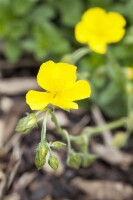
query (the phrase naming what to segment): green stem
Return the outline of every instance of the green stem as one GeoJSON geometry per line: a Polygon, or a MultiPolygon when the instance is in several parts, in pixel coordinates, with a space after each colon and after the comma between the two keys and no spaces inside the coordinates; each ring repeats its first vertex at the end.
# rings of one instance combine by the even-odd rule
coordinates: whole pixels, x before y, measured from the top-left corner
{"type": "Polygon", "coordinates": [[[60,126],[55,115],[54,111],[51,111],[50,114],[51,114],[51,118],[53,122],[55,125],[57,132],[63,136],[64,136],[64,132],[62,128],[60,126]]]}
{"type": "Polygon", "coordinates": [[[91,130],[90,131],[91,134],[93,135],[97,134],[95,135],[100,134],[102,134],[99,132],[102,132],[106,130],[112,130],[125,125],[127,124],[127,122],[126,118],[123,118],[114,122],[109,123],[99,127],[96,127],[91,130]]]}
{"type": "MultiPolygon", "coordinates": [[[[117,121],[113,122],[97,127],[91,127],[85,128],[82,133],[83,134],[88,136],[88,137],[101,134],[102,132],[108,130],[112,130],[122,126],[125,126],[128,122],[127,123],[127,118],[123,118],[117,121]]],[[[73,141],[79,137],[80,139],[80,136],[72,136],[69,138],[73,141]]]]}
{"type": "MultiPolygon", "coordinates": [[[[133,94],[132,96],[133,87],[132,82],[131,84],[128,80],[127,82],[127,86],[128,84],[131,88],[131,92],[128,92],[127,90],[127,115],[129,119],[132,117],[133,107],[133,102],[132,104],[133,100],[133,94]]],[[[129,123],[127,123],[127,130],[128,136],[129,138],[132,131],[132,128],[131,119],[129,123]]]]}
{"type": "Polygon", "coordinates": [[[35,113],[37,117],[41,114],[40,113],[44,112],[46,109],[42,110],[41,110],[35,113]]]}
{"type": "Polygon", "coordinates": [[[49,150],[50,156],[52,156],[52,152],[49,144],[48,142],[47,145],[49,150]]]}
{"type": "Polygon", "coordinates": [[[74,64],[84,56],[92,51],[88,48],[90,47],[83,47],[76,50],[76,51],[70,54],[65,55],[61,60],[61,62],[67,62],[73,64],[74,64]]]}
{"type": "Polygon", "coordinates": [[[88,48],[90,47],[83,47],[81,48],[76,50],[76,51],[71,54],[73,63],[75,63],[82,58],[82,57],[91,52],[92,51],[88,48]]]}
{"type": "Polygon", "coordinates": [[[48,109],[45,114],[45,116],[42,123],[41,137],[41,141],[44,141],[46,138],[46,125],[48,117],[49,111],[48,109]]]}
{"type": "Polygon", "coordinates": [[[67,131],[65,129],[64,132],[66,136],[68,147],[68,152],[72,151],[71,150],[71,142],[70,137],[67,131]]]}
{"type": "Polygon", "coordinates": [[[71,149],[71,144],[70,137],[67,131],[61,128],[59,124],[55,115],[54,111],[51,111],[50,114],[51,114],[51,118],[53,122],[55,125],[57,132],[64,138],[66,138],[68,145],[68,151],[72,150],[71,149]]]}

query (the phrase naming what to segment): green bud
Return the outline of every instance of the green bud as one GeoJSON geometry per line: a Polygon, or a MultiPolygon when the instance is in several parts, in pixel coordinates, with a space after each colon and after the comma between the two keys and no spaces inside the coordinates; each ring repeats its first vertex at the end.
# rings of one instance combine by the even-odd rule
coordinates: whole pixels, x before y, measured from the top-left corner
{"type": "Polygon", "coordinates": [[[16,127],[16,131],[22,133],[22,134],[26,134],[30,132],[33,128],[37,126],[37,118],[36,114],[32,113],[31,114],[27,114],[27,116],[19,120],[19,121],[16,127]]]}
{"type": "Polygon", "coordinates": [[[59,141],[56,141],[52,143],[51,146],[52,147],[56,149],[60,149],[64,147],[65,145],[66,147],[66,144],[59,141]]]}
{"type": "Polygon", "coordinates": [[[92,162],[96,160],[97,156],[95,154],[91,154],[85,153],[87,154],[83,154],[83,161],[82,166],[84,167],[88,167],[91,163],[92,165],[92,162]]]}
{"type": "Polygon", "coordinates": [[[36,149],[35,164],[38,169],[41,169],[45,163],[46,162],[46,158],[48,151],[48,147],[46,142],[40,142],[36,149]]]}
{"type": "Polygon", "coordinates": [[[75,144],[79,151],[83,152],[87,151],[85,150],[89,148],[88,147],[89,137],[86,137],[86,135],[81,135],[78,137],[77,138],[74,142],[74,144],[75,144]]]}
{"type": "Polygon", "coordinates": [[[59,169],[58,168],[59,163],[58,162],[57,158],[54,156],[50,156],[48,160],[48,164],[51,165],[49,166],[55,170],[59,169]]]}
{"type": "Polygon", "coordinates": [[[128,82],[126,85],[126,90],[128,95],[132,95],[133,91],[133,86],[131,82],[128,82]]]}
{"type": "Polygon", "coordinates": [[[125,146],[127,142],[128,136],[125,132],[117,132],[114,136],[112,142],[113,147],[121,148],[121,147],[125,146]]]}
{"type": "Polygon", "coordinates": [[[68,166],[69,166],[75,169],[78,169],[81,163],[81,161],[80,154],[75,152],[72,150],[71,151],[68,156],[67,161],[68,166]]]}

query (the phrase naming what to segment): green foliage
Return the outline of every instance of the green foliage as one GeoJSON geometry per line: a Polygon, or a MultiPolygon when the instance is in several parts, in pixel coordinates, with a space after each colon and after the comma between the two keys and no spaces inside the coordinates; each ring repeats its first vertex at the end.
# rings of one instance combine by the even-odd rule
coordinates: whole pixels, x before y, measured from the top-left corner
{"type": "Polygon", "coordinates": [[[53,0],[53,2],[58,9],[62,17],[61,18],[61,23],[64,25],[72,27],[80,20],[81,15],[83,11],[83,2],[80,0],[57,0],[54,2],[53,0]]]}
{"type": "Polygon", "coordinates": [[[46,2],[41,1],[39,4],[37,0],[23,0],[25,1],[17,0],[9,0],[7,1],[0,1],[0,38],[5,42],[4,48],[4,52],[6,56],[9,60],[13,62],[17,61],[20,57],[23,51],[28,51],[33,53],[37,60],[43,60],[50,54],[56,55],[61,57],[64,54],[70,51],[71,48],[69,43],[63,33],[56,24],[51,21],[56,18],[57,13],[56,8],[46,2]]]}
{"type": "MultiPolygon", "coordinates": [[[[118,0],[117,2],[113,0],[108,0],[104,1],[100,0],[83,0],[85,1],[79,0],[22,0],[0,0],[0,39],[5,41],[5,47],[4,52],[7,58],[13,62],[17,61],[20,57],[24,51],[32,52],[37,60],[41,60],[48,59],[50,55],[50,57],[57,57],[60,59],[64,54],[69,53],[75,48],[76,49],[74,34],[74,28],[75,24],[79,21],[83,12],[88,8],[98,6],[105,8],[107,10],[111,10],[119,12],[126,16],[128,21],[128,26],[132,25],[133,21],[133,15],[132,8],[133,2],[132,0],[124,1],[118,0]],[[14,49],[11,54],[7,47],[14,49]],[[12,43],[15,43],[15,48],[13,47],[12,43]]],[[[129,58],[128,53],[130,53],[131,58],[131,51],[127,48],[125,50],[125,45],[131,46],[132,42],[132,31],[130,31],[129,35],[125,41],[127,43],[123,45],[122,43],[124,56],[129,58]]],[[[94,58],[97,63],[97,56],[98,55],[94,54],[94,58]]],[[[116,50],[116,54],[121,51],[116,50]]]]}

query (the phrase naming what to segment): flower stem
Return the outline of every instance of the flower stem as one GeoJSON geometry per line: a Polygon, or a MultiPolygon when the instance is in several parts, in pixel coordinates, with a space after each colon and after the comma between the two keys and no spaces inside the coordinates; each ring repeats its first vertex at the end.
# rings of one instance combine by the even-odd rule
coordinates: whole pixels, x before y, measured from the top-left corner
{"type": "Polygon", "coordinates": [[[65,129],[64,132],[66,136],[68,147],[68,152],[72,151],[71,150],[71,142],[70,137],[67,131],[65,129]]]}
{"type": "Polygon", "coordinates": [[[46,125],[48,117],[49,111],[48,109],[45,114],[45,116],[42,123],[41,137],[41,141],[44,141],[46,138],[46,125]]]}
{"type": "Polygon", "coordinates": [[[129,138],[132,131],[132,124],[131,124],[133,113],[133,96],[132,92],[133,90],[133,86],[131,82],[130,84],[127,80],[127,86],[128,84],[130,88],[130,92],[127,91],[127,115],[130,120],[129,124],[128,122],[127,125],[127,130],[128,136],[129,138]]]}
{"type": "Polygon", "coordinates": [[[73,142],[78,139],[80,140],[81,139],[81,135],[86,136],[84,137],[89,138],[95,135],[99,135],[100,134],[104,131],[107,130],[111,130],[115,129],[119,127],[126,126],[128,122],[128,119],[127,118],[123,118],[119,120],[97,127],[86,127],[83,131],[79,136],[75,136],[69,135],[67,131],[61,128],[53,111],[50,112],[52,120],[53,121],[58,132],[63,138],[67,140],[68,146],[68,151],[72,150],[71,149],[71,142],[73,142]]]}
{"type": "Polygon", "coordinates": [[[91,129],[89,134],[95,135],[100,134],[102,133],[99,133],[105,130],[112,130],[125,125],[127,124],[127,122],[126,118],[122,118],[122,119],[109,123],[99,127],[95,127],[92,129],[91,129]]]}
{"type": "Polygon", "coordinates": [[[84,56],[92,51],[88,48],[90,47],[83,47],[79,49],[78,49],[74,52],[71,54],[73,63],[74,64],[84,56]]]}
{"type": "Polygon", "coordinates": [[[70,137],[67,131],[66,130],[61,128],[55,115],[54,111],[51,111],[50,114],[51,114],[51,118],[53,122],[55,125],[57,131],[61,136],[67,140],[68,146],[68,151],[72,150],[71,149],[71,142],[70,137]]]}
{"type": "MultiPolygon", "coordinates": [[[[128,118],[123,118],[114,122],[109,123],[98,127],[87,127],[83,130],[82,134],[83,134],[89,137],[92,136],[101,134],[103,131],[108,130],[112,130],[122,126],[126,126],[128,122],[127,119],[128,118]]],[[[76,138],[81,136],[72,136],[70,137],[71,141],[74,141],[76,139],[78,139],[76,138]]]]}
{"type": "Polygon", "coordinates": [[[88,48],[90,47],[84,47],[77,49],[77,50],[70,54],[68,54],[62,57],[61,62],[67,62],[73,64],[74,64],[82,58],[82,57],[91,52],[92,51],[88,48]]]}
{"type": "Polygon", "coordinates": [[[54,111],[51,111],[50,114],[51,114],[51,118],[53,122],[55,125],[57,132],[63,136],[64,136],[64,132],[62,128],[60,126],[55,115],[54,111]]]}

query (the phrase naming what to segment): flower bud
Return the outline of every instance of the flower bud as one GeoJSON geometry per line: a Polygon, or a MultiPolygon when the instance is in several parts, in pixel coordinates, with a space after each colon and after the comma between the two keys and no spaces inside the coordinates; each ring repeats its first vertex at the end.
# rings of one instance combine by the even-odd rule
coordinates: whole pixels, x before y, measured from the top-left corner
{"type": "Polygon", "coordinates": [[[133,87],[132,83],[129,83],[129,81],[126,85],[126,90],[128,95],[132,95],[133,93],[133,87]]]}
{"type": "Polygon", "coordinates": [[[79,153],[77,153],[72,150],[71,151],[68,156],[67,161],[68,166],[69,166],[75,169],[78,169],[81,163],[81,159],[79,153]]]}
{"type": "Polygon", "coordinates": [[[88,167],[91,163],[92,165],[93,161],[95,161],[97,157],[95,154],[91,154],[87,153],[83,155],[83,161],[82,166],[84,167],[88,167]]]}
{"type": "Polygon", "coordinates": [[[56,141],[52,143],[51,146],[52,147],[56,149],[60,149],[63,148],[66,144],[59,141],[56,141]]]}
{"type": "Polygon", "coordinates": [[[50,156],[48,160],[48,164],[51,165],[49,166],[55,170],[59,169],[58,168],[59,163],[58,162],[57,158],[54,156],[50,156]]]}
{"type": "Polygon", "coordinates": [[[45,163],[46,162],[46,158],[48,151],[48,147],[46,142],[43,142],[39,143],[39,144],[36,150],[35,163],[36,167],[39,169],[41,169],[45,163]]]}
{"type": "Polygon", "coordinates": [[[31,114],[27,114],[27,116],[19,120],[19,121],[16,127],[16,131],[22,133],[22,134],[26,134],[30,132],[33,128],[37,126],[37,118],[36,114],[32,113],[31,114]]]}
{"type": "Polygon", "coordinates": [[[114,148],[115,147],[120,148],[126,145],[128,137],[128,135],[124,132],[117,132],[113,138],[112,144],[114,148]]]}
{"type": "Polygon", "coordinates": [[[124,73],[126,76],[128,80],[133,80],[133,67],[125,67],[124,69],[124,73]]]}

